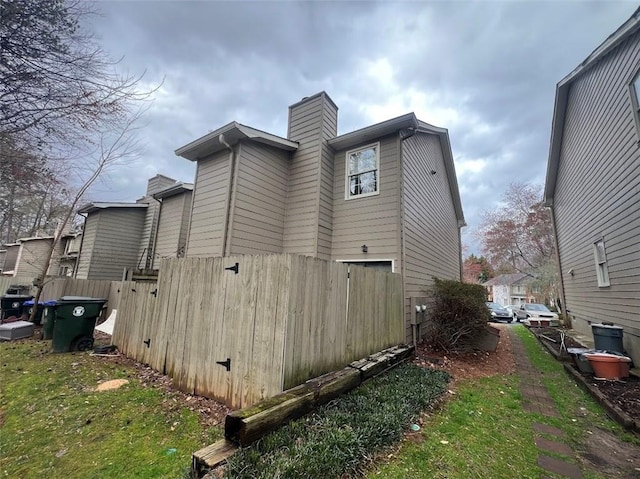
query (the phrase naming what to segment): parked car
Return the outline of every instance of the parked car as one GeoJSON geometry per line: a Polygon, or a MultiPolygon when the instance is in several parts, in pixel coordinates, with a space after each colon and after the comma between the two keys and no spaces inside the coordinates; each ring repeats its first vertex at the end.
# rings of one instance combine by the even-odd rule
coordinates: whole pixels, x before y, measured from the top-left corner
{"type": "Polygon", "coordinates": [[[557,323],[559,318],[557,314],[549,310],[545,305],[537,303],[524,303],[517,312],[517,316],[518,320],[522,319],[526,321],[531,318],[538,319],[547,319],[553,321],[557,323]]]}
{"type": "Polygon", "coordinates": [[[505,308],[513,318],[514,320],[521,321],[519,320],[523,318],[518,317],[518,312],[520,309],[520,305],[506,305],[505,308]]]}
{"type": "Polygon", "coordinates": [[[485,302],[490,311],[492,320],[495,321],[499,320],[506,321],[510,323],[513,319],[512,315],[501,305],[493,302],[485,302]]]}

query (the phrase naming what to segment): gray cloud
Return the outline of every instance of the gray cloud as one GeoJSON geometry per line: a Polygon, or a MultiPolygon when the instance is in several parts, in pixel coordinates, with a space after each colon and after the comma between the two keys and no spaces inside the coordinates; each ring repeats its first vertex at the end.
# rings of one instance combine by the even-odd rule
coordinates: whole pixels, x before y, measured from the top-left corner
{"type": "Polygon", "coordinates": [[[133,72],[147,71],[149,85],[165,81],[147,117],[148,124],[143,133],[147,148],[143,159],[110,173],[109,181],[92,193],[105,199],[134,199],[142,194],[147,177],[159,172],[188,182],[193,179],[194,165],[173,155],[174,149],[232,120],[236,120],[284,136],[286,132],[287,106],[303,97],[325,89],[338,105],[340,134],[412,110],[422,119],[449,129],[458,171],[463,204],[469,228],[464,237],[473,244],[469,232],[476,224],[481,211],[495,208],[509,181],[527,181],[542,184],[544,180],[556,83],[572,70],[638,7],[630,2],[296,2],[139,2],[99,2],[103,15],[91,23],[105,49],[114,57],[125,56],[122,66],[133,72]]]}

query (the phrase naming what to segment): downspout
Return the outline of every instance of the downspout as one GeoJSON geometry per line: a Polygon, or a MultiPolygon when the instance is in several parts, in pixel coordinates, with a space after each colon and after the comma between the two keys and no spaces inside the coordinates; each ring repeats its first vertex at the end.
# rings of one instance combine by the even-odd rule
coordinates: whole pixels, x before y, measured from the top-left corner
{"type": "MultiPolygon", "coordinates": [[[[415,135],[416,131],[416,126],[399,131],[398,138],[398,162],[400,167],[399,186],[398,190],[400,194],[399,202],[400,200],[401,252],[403,297],[403,302],[406,301],[407,290],[406,285],[406,237],[405,230],[404,191],[404,165],[403,161],[404,151],[404,140],[408,139],[415,135]]],[[[412,339],[414,346],[417,344],[419,333],[417,324],[411,324],[412,339]]],[[[411,310],[410,315],[415,313],[411,310]]],[[[405,338],[406,340],[406,331],[405,338]]]]}
{"type": "Polygon", "coordinates": [[[224,134],[220,134],[218,139],[220,143],[224,145],[229,151],[229,175],[228,190],[226,206],[225,220],[222,239],[222,257],[226,257],[227,249],[228,229],[230,220],[231,212],[232,186],[235,167],[235,154],[233,148],[225,141],[224,134]]]}
{"type": "Polygon", "coordinates": [[[568,318],[567,310],[567,306],[565,296],[564,284],[561,266],[559,246],[557,232],[555,212],[553,203],[553,199],[549,204],[545,205],[549,208],[552,222],[552,226],[555,250],[556,250],[556,265],[558,270],[559,284],[559,292],[560,298],[562,302],[561,312],[568,318]]]}

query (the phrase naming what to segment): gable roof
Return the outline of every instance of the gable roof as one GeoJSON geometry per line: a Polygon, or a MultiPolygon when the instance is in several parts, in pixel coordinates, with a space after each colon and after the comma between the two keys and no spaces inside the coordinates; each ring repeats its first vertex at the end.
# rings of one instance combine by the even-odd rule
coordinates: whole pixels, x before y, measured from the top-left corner
{"type": "Polygon", "coordinates": [[[298,143],[280,137],[233,121],[232,122],[189,143],[175,150],[175,154],[191,161],[196,161],[222,150],[227,149],[225,144],[232,145],[243,139],[248,139],[262,143],[288,151],[295,151],[298,147],[298,143]]]}
{"type": "Polygon", "coordinates": [[[180,194],[188,191],[192,191],[195,185],[191,183],[177,182],[177,183],[166,188],[152,195],[154,199],[158,200],[166,198],[180,194]]]}
{"type": "Polygon", "coordinates": [[[544,206],[553,206],[560,155],[570,84],[595,65],[625,40],[640,29],[640,6],[624,24],[623,24],[601,44],[575,69],[557,84],[556,89],[549,157],[546,176],[544,196],[544,206]]]}
{"type": "Polygon", "coordinates": [[[136,203],[114,202],[93,202],[85,205],[78,209],[77,214],[86,214],[95,212],[103,209],[114,208],[147,208],[149,204],[145,203],[136,203]]]}
{"type": "Polygon", "coordinates": [[[445,171],[452,196],[455,212],[459,227],[466,226],[463,212],[451,146],[447,129],[434,126],[418,119],[415,114],[412,112],[407,114],[369,126],[328,140],[328,144],[335,150],[343,150],[401,131],[406,129],[408,137],[417,132],[433,134],[439,137],[443,154],[445,171]]]}
{"type": "Polygon", "coordinates": [[[483,282],[483,286],[509,285],[521,284],[523,280],[527,279],[528,275],[524,273],[513,273],[511,274],[502,274],[491,279],[484,283],[483,282]]]}

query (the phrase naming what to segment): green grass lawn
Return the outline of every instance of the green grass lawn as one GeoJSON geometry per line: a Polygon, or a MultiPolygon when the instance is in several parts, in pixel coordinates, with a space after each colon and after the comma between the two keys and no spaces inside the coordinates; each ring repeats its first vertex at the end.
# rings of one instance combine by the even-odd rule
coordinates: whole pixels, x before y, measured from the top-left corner
{"type": "Polygon", "coordinates": [[[43,340],[17,343],[0,343],[0,422],[0,477],[29,479],[34,478],[181,478],[189,468],[193,451],[222,437],[221,429],[202,430],[195,412],[176,404],[172,394],[140,384],[133,370],[104,358],[94,357],[86,353],[53,354],[48,352],[51,345],[43,340]],[[97,392],[95,388],[101,380],[127,378],[129,383],[116,390],[97,392]]]}
{"type": "MultiPolygon", "coordinates": [[[[538,478],[544,473],[538,467],[532,422],[542,422],[558,427],[567,433],[566,442],[577,452],[584,450],[585,435],[594,428],[606,429],[625,441],[639,442],[606,417],[604,411],[567,376],[560,365],[523,326],[514,326],[524,342],[529,358],[543,373],[543,378],[560,418],[546,418],[522,411],[518,375],[498,376],[459,382],[454,395],[447,394],[448,378],[445,373],[407,364],[373,380],[271,434],[232,457],[225,473],[228,478],[320,478],[325,479],[360,476],[405,479],[538,478]],[[424,410],[420,432],[410,432],[410,427],[424,410]],[[434,412],[430,408],[445,393],[450,399],[434,412]]],[[[176,394],[140,384],[136,371],[106,358],[94,357],[87,353],[49,354],[49,342],[29,341],[0,344],[0,477],[28,479],[33,478],[163,478],[180,479],[187,476],[192,452],[222,437],[221,428],[203,430],[195,413],[178,403],[176,394]],[[120,389],[102,392],[94,390],[101,381],[121,378],[131,381],[120,389]]],[[[585,479],[605,479],[595,472],[583,471],[585,479]]]]}
{"type": "MultiPolygon", "coordinates": [[[[419,441],[405,441],[396,453],[384,463],[371,469],[367,477],[419,479],[520,478],[538,478],[545,474],[537,465],[538,451],[535,447],[532,422],[542,422],[558,427],[567,434],[567,443],[577,451],[582,450],[588,431],[593,428],[609,430],[625,441],[636,441],[606,416],[604,411],[565,374],[562,365],[546,352],[529,331],[519,325],[514,327],[524,342],[530,359],[543,373],[543,379],[560,414],[560,418],[548,418],[524,412],[520,404],[519,381],[517,376],[497,376],[460,382],[456,395],[437,413],[427,420],[419,441]]],[[[591,471],[583,471],[585,479],[605,479],[605,476],[591,471]]]]}

